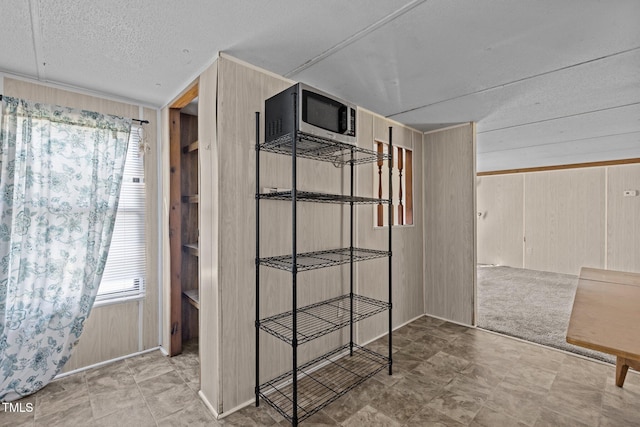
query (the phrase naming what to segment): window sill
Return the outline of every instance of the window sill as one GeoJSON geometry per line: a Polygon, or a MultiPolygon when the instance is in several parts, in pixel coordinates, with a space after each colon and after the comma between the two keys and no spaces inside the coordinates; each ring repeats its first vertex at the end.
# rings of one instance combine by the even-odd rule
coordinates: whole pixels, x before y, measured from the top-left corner
{"type": "Polygon", "coordinates": [[[144,293],[130,296],[117,297],[101,300],[100,301],[96,300],[94,303],[93,308],[106,306],[116,304],[132,302],[141,300],[145,300],[146,294],[144,293]]]}

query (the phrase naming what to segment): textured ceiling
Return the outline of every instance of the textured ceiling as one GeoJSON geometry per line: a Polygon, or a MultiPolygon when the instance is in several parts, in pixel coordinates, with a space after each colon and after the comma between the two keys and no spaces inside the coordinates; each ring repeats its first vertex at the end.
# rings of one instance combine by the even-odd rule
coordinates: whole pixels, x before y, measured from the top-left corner
{"type": "Polygon", "coordinates": [[[293,79],[306,82],[418,129],[428,130],[459,122],[478,122],[478,171],[640,157],[640,1],[541,0],[524,2],[453,0],[323,0],[217,1],[195,0],[89,1],[83,0],[0,0],[0,41],[0,71],[111,95],[162,107],[200,73],[220,51],[293,79]]]}

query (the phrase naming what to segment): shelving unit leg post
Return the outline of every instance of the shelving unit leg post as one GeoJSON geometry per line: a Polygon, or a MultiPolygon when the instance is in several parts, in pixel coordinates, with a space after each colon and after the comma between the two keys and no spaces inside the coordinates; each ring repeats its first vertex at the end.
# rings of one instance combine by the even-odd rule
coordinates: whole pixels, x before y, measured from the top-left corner
{"type": "MultiPolygon", "coordinates": [[[[297,349],[298,345],[297,334],[297,142],[298,124],[294,120],[293,133],[292,152],[291,156],[292,162],[292,188],[291,192],[292,198],[292,291],[292,363],[293,367],[292,372],[293,407],[292,418],[292,423],[294,427],[298,425],[298,418],[297,414],[298,410],[297,375],[297,349]]],[[[296,115],[298,114],[297,107],[297,92],[292,93],[293,110],[296,115]]]]}
{"type": "Polygon", "coordinates": [[[389,337],[388,341],[389,361],[389,375],[392,375],[392,236],[393,218],[392,214],[393,210],[393,193],[392,180],[393,158],[392,128],[390,125],[389,130],[389,153],[390,157],[388,161],[389,183],[389,196],[390,202],[388,206],[388,238],[389,242],[388,275],[388,291],[389,313],[388,312],[389,320],[389,337]]]}
{"type": "MultiPolygon", "coordinates": [[[[354,302],[354,228],[354,203],[351,199],[350,206],[350,356],[353,356],[354,336],[353,324],[354,302]]],[[[350,196],[353,200],[354,192],[354,149],[351,150],[350,175],[350,196]]]]}
{"type": "Polygon", "coordinates": [[[255,163],[256,179],[255,177],[256,187],[255,197],[256,205],[256,210],[255,214],[256,220],[256,226],[255,279],[255,290],[256,294],[255,309],[255,346],[256,350],[255,371],[255,406],[259,407],[259,330],[259,320],[260,286],[260,277],[259,273],[260,267],[259,259],[260,249],[259,241],[260,231],[260,198],[259,200],[260,189],[260,113],[256,111],[255,116],[256,125],[255,129],[256,143],[255,147],[256,155],[255,163]]]}

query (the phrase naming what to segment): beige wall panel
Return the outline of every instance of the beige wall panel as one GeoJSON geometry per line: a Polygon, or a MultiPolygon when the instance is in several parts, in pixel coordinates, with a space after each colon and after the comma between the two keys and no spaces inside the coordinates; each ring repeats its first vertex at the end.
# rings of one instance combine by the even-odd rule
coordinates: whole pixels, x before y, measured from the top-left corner
{"type": "MultiPolygon", "coordinates": [[[[288,86],[287,82],[270,77],[225,58],[218,60],[219,68],[218,107],[218,137],[220,170],[218,175],[220,195],[219,220],[219,279],[221,320],[220,359],[221,384],[220,395],[222,412],[233,408],[252,398],[254,385],[255,337],[254,319],[255,295],[255,198],[255,123],[254,112],[263,110],[263,100],[288,86]]],[[[277,348],[271,350],[277,340],[265,336],[262,351],[261,365],[265,374],[268,367],[286,356],[277,348]]],[[[284,297],[286,289],[263,289],[262,294],[266,296],[278,292],[284,297]]],[[[266,244],[261,251],[265,254],[271,252],[266,244]]],[[[274,170],[264,165],[265,173],[274,170]]],[[[270,227],[274,227],[274,217],[271,217],[270,227]]],[[[285,217],[276,221],[286,223],[285,217]]],[[[268,242],[267,237],[261,236],[264,242],[268,242]]],[[[277,302],[283,299],[275,297],[277,302]]]]}
{"type": "Polygon", "coordinates": [[[146,107],[143,111],[143,119],[148,120],[150,123],[143,126],[144,143],[149,144],[149,148],[145,152],[144,159],[145,177],[145,195],[148,208],[147,212],[146,233],[147,244],[146,263],[147,280],[146,287],[146,297],[143,303],[143,350],[160,346],[159,337],[160,320],[159,311],[159,299],[161,290],[160,277],[159,254],[161,250],[159,239],[159,197],[158,162],[161,154],[157,134],[157,111],[146,107]]]}
{"type": "Polygon", "coordinates": [[[478,263],[502,265],[517,268],[523,268],[523,254],[524,220],[523,211],[524,189],[524,174],[505,175],[486,176],[477,178],[478,243],[477,253],[478,263]]]}
{"type": "Polygon", "coordinates": [[[388,143],[388,128],[390,125],[390,121],[383,117],[373,113],[371,113],[373,120],[373,140],[377,141],[386,142],[388,143]]]}
{"type": "Polygon", "coordinates": [[[80,340],[69,361],[64,367],[63,372],[67,372],[87,366],[134,353],[138,351],[138,302],[132,302],[115,304],[94,308],[86,322],[80,340]]]}
{"type": "MultiPolygon", "coordinates": [[[[358,144],[365,148],[372,148],[376,131],[378,140],[388,141],[388,125],[393,124],[393,143],[414,149],[414,226],[394,227],[392,247],[393,328],[424,313],[423,308],[422,243],[422,198],[421,183],[415,177],[422,169],[422,134],[384,119],[363,109],[359,109],[358,122],[358,144]]],[[[384,259],[356,263],[357,279],[357,289],[360,294],[385,301],[388,301],[388,261],[384,259]]],[[[374,227],[374,214],[376,206],[365,205],[356,208],[356,246],[361,247],[387,250],[388,246],[388,228],[374,227]]],[[[377,164],[366,164],[356,167],[357,194],[362,196],[377,197],[377,164]]],[[[357,324],[359,342],[365,342],[388,332],[388,315],[380,314],[373,318],[357,324]]],[[[388,169],[386,163],[383,168],[383,175],[388,177],[388,169]]],[[[398,179],[397,171],[393,178],[398,179]]],[[[385,204],[384,209],[389,209],[385,204]]]]}
{"type": "Polygon", "coordinates": [[[474,313],[475,261],[475,224],[476,220],[475,197],[475,147],[474,126],[470,124],[424,135],[423,170],[424,217],[424,247],[425,309],[426,313],[465,324],[472,324],[474,313]]]}
{"type": "Polygon", "coordinates": [[[640,272],[640,196],[626,197],[622,193],[626,190],[634,190],[640,193],[640,164],[615,166],[608,168],[607,205],[608,210],[607,219],[608,246],[607,251],[607,269],[635,272],[640,272]]]}
{"type": "MultiPolygon", "coordinates": [[[[158,273],[157,258],[158,244],[157,153],[156,110],[146,107],[143,111],[143,118],[152,122],[145,126],[145,140],[149,143],[150,149],[145,158],[145,177],[148,215],[147,230],[148,245],[147,260],[147,285],[146,296],[141,305],[143,312],[142,330],[140,332],[139,311],[140,302],[119,303],[94,308],[86,324],[79,344],[72,358],[66,366],[65,371],[76,369],[136,352],[142,349],[152,348],[158,345],[158,273]]],[[[133,118],[140,118],[140,106],[77,93],[16,79],[4,78],[4,94],[29,100],[133,118]]]]}
{"type": "Polygon", "coordinates": [[[170,157],[169,153],[170,149],[169,114],[170,109],[167,107],[161,110],[161,148],[162,164],[161,168],[162,186],[162,220],[161,228],[163,245],[162,250],[162,276],[163,280],[162,285],[162,347],[168,352],[171,337],[170,332],[171,328],[170,321],[170,304],[171,276],[170,263],[171,257],[170,253],[169,222],[170,192],[170,173],[165,172],[170,168],[170,157]]]}
{"type": "Polygon", "coordinates": [[[590,168],[525,174],[525,268],[546,271],[578,275],[581,267],[604,268],[605,198],[605,168],[590,168]]]}
{"type": "Polygon", "coordinates": [[[220,308],[218,275],[219,269],[219,217],[220,199],[218,174],[220,169],[216,122],[218,62],[217,61],[199,76],[198,120],[199,160],[199,231],[199,283],[200,305],[199,346],[201,378],[201,391],[217,412],[221,412],[221,400],[219,395],[220,383],[220,308]]]}
{"type": "Polygon", "coordinates": [[[72,92],[20,80],[4,78],[4,95],[18,97],[29,100],[86,110],[132,118],[139,118],[139,106],[110,100],[72,92]]]}

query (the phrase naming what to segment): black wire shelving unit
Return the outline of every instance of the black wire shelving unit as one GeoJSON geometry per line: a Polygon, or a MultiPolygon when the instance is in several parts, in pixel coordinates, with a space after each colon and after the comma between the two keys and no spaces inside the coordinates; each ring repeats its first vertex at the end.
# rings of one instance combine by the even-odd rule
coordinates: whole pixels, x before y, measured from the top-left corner
{"type": "MultiPolygon", "coordinates": [[[[389,128],[389,153],[382,153],[300,132],[296,129],[290,134],[273,141],[260,143],[260,114],[256,112],[256,283],[255,344],[256,351],[255,372],[255,403],[258,407],[261,398],[295,426],[376,374],[386,369],[392,375],[392,273],[391,269],[392,205],[392,127],[389,128]],[[350,247],[302,253],[297,252],[297,202],[339,203],[350,205],[350,247]],[[261,200],[290,201],[292,212],[292,254],[260,258],[260,204],[261,200]],[[344,264],[350,264],[350,293],[302,307],[297,307],[297,273],[344,264]],[[300,157],[350,167],[350,195],[298,191],[297,186],[297,161],[300,157]],[[388,204],[388,250],[354,248],[354,206],[362,204],[388,204]],[[291,272],[292,310],[260,319],[260,267],[268,267],[291,272]],[[388,258],[388,301],[382,301],[354,293],[354,263],[379,258],[388,258]],[[259,342],[259,331],[265,332],[292,346],[292,370],[261,384],[259,372],[260,349],[259,342]],[[379,162],[387,160],[389,168],[389,199],[382,199],[354,196],[354,165],[379,162]],[[290,156],[292,161],[292,186],[290,190],[267,193],[260,193],[260,151],[290,156]],[[354,343],[354,323],[386,311],[388,314],[388,355],[382,355],[354,343]],[[346,327],[350,329],[349,342],[306,363],[298,365],[298,346],[346,327]]],[[[297,107],[293,96],[294,112],[297,107]]]]}

